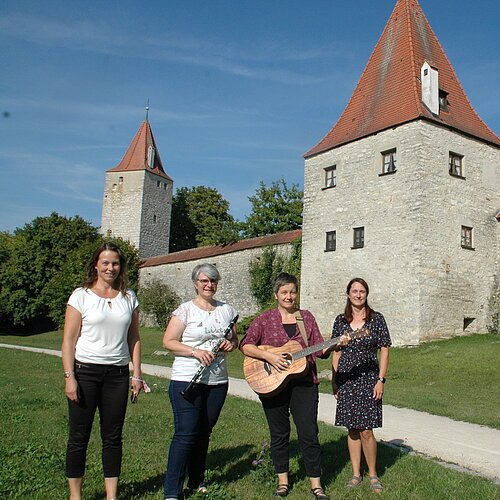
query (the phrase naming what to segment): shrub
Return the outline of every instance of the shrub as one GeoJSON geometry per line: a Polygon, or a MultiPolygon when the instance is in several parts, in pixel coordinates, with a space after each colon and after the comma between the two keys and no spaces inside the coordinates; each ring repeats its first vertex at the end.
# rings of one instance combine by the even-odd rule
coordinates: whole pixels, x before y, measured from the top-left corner
{"type": "Polygon", "coordinates": [[[172,312],[180,305],[181,299],[172,290],[168,285],[155,280],[140,288],[138,295],[141,311],[155,320],[156,326],[164,328],[170,320],[172,312]]]}

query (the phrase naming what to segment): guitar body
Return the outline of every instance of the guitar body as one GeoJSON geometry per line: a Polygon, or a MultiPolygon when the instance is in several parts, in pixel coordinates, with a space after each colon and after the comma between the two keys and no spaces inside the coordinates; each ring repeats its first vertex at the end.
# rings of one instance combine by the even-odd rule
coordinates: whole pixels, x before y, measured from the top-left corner
{"type": "Polygon", "coordinates": [[[244,360],[243,370],[245,378],[253,391],[262,396],[271,396],[279,392],[291,378],[298,377],[306,373],[308,366],[306,358],[304,357],[294,360],[292,358],[292,354],[303,349],[302,345],[295,341],[290,341],[280,347],[275,347],[264,345],[257,346],[259,349],[272,352],[281,355],[285,353],[290,362],[288,369],[280,372],[276,370],[268,363],[258,359],[246,356],[244,360]]]}

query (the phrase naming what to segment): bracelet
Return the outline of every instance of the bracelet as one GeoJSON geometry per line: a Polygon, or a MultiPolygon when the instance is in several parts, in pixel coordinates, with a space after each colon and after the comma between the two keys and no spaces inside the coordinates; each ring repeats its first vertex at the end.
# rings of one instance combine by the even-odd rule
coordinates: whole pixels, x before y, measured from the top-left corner
{"type": "Polygon", "coordinates": [[[143,378],[141,377],[131,376],[131,380],[140,381],[140,382],[144,382],[143,378]]]}
{"type": "Polygon", "coordinates": [[[193,357],[194,357],[195,348],[194,347],[191,351],[191,352],[190,356],[193,357]]]}
{"type": "Polygon", "coordinates": [[[65,378],[70,378],[73,374],[73,372],[71,371],[64,371],[64,378],[67,379],[65,378]]]}

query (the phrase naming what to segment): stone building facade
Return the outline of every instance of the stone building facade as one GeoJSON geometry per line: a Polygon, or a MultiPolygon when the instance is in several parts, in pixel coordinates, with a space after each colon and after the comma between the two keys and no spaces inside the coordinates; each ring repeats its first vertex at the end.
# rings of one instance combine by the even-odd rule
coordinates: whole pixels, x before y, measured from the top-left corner
{"type": "Polygon", "coordinates": [[[306,154],[305,169],[301,304],[314,312],[323,331],[330,327],[335,316],[344,309],[347,282],[355,276],[364,277],[370,286],[370,304],[385,314],[395,345],[417,344],[421,341],[471,332],[487,332],[496,311],[490,300],[494,294],[498,269],[498,222],[495,216],[500,206],[500,140],[474,112],[448,60],[416,0],[399,0],[342,116],[323,140],[306,154]]]}
{"type": "Polygon", "coordinates": [[[173,181],[165,172],[148,120],[142,124],[119,165],[106,172],[101,227],[101,231],[104,235],[120,237],[133,243],[138,249],[141,258],[169,253],[169,243],[173,181]]]}

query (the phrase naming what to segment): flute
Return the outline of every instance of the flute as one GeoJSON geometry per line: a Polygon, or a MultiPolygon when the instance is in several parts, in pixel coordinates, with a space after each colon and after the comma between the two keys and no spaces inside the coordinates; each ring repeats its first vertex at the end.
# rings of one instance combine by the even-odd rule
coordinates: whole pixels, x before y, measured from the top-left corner
{"type": "MultiPolygon", "coordinates": [[[[220,346],[224,340],[228,338],[231,333],[234,326],[238,320],[239,316],[240,315],[236,315],[230,322],[224,332],[223,336],[216,342],[211,351],[215,358],[219,351],[220,346]]],[[[181,395],[186,399],[188,398],[189,394],[192,390],[196,382],[210,365],[201,365],[189,383],[183,391],[181,391],[181,395]]]]}

